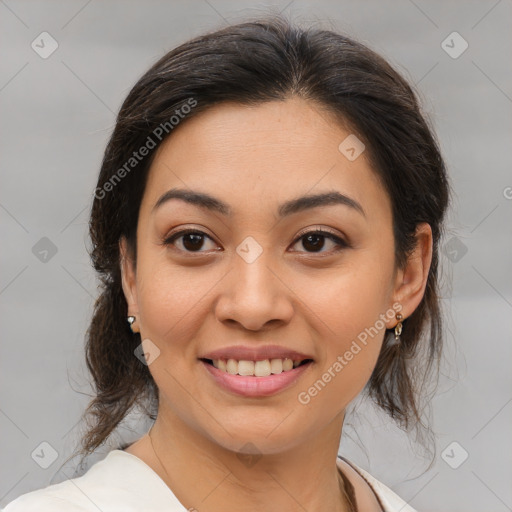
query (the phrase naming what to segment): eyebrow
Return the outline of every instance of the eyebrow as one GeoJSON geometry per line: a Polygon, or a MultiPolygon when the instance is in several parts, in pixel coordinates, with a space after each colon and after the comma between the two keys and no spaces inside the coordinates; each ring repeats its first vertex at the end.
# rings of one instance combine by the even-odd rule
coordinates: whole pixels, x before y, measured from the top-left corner
{"type": "MultiPolygon", "coordinates": [[[[358,212],[366,219],[366,214],[360,203],[353,199],[337,191],[334,190],[313,195],[305,195],[285,202],[278,207],[278,216],[282,218],[309,209],[338,204],[344,205],[358,212]]],[[[174,188],[164,193],[155,204],[152,209],[152,214],[165,203],[173,199],[178,199],[188,203],[208,210],[217,212],[225,216],[232,216],[232,210],[230,206],[221,200],[206,193],[195,191],[174,188]]]]}

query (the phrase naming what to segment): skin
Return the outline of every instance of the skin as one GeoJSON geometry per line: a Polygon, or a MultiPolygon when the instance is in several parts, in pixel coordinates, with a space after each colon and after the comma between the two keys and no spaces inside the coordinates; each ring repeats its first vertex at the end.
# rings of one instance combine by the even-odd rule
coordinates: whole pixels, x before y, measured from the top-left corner
{"type": "MultiPolygon", "coordinates": [[[[124,239],[120,240],[123,287],[129,314],[136,317],[134,328],[158,347],[160,354],[148,367],[160,391],[159,413],[151,433],[158,460],[147,435],[125,450],[141,458],[166,482],[183,505],[202,511],[350,510],[339,489],[336,459],[347,405],[361,392],[375,367],[386,329],[395,327],[397,318],[387,318],[384,326],[308,404],[299,403],[296,395],[312,386],[361,333],[398,302],[406,319],[423,298],[432,252],[432,236],[429,224],[418,225],[416,247],[404,269],[395,268],[391,202],[364,154],[350,162],[337,148],[351,132],[312,102],[293,98],[252,107],[224,103],[181,123],[160,147],[151,168],[141,206],[137,235],[137,267],[132,260],[124,239]],[[275,343],[313,356],[314,363],[291,388],[267,398],[244,398],[224,391],[213,380],[197,358],[208,351],[238,344],[257,345],[275,343]],[[342,204],[306,210],[278,220],[277,209],[281,203],[308,193],[317,193],[334,189],[361,203],[366,216],[342,204]],[[232,217],[210,212],[180,200],[171,200],[152,213],[153,206],[165,191],[177,187],[209,193],[232,206],[232,217]],[[318,253],[304,238],[295,241],[304,229],[313,231],[322,226],[350,244],[340,249],[328,238],[319,239],[325,243],[318,253]],[[166,246],[161,242],[174,232],[191,227],[207,234],[196,251],[185,236],[166,246]],[[235,250],[248,235],[254,238],[264,251],[253,263],[247,263],[235,250]],[[236,454],[248,441],[257,447],[260,457],[254,465],[244,464],[236,454]]],[[[352,469],[343,463],[344,473],[353,482],[360,511],[381,510],[370,488],[352,469]]]]}

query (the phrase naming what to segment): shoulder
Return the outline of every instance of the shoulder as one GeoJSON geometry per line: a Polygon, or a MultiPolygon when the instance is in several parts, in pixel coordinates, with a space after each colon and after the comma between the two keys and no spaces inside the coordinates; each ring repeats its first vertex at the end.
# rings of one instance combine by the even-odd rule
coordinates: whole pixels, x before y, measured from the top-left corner
{"type": "Polygon", "coordinates": [[[180,510],[168,507],[174,504],[171,491],[165,484],[146,464],[136,457],[121,450],[113,450],[102,460],[96,463],[82,476],[75,478],[21,495],[5,507],[1,512],[96,512],[100,510],[104,512],[122,510],[126,512],[144,510],[161,511],[166,510],[180,510]]]}
{"type": "Polygon", "coordinates": [[[82,497],[78,495],[70,480],[61,483],[53,485],[24,494],[12,501],[4,508],[0,510],[0,512],[57,512],[61,511],[72,512],[87,512],[91,510],[98,510],[95,508],[91,508],[92,503],[88,506],[83,501],[82,497]]]}
{"type": "Polygon", "coordinates": [[[338,464],[341,465],[343,461],[353,468],[366,482],[374,493],[378,501],[382,508],[383,512],[418,512],[409,505],[393,491],[383,483],[378,480],[369,473],[354,463],[341,456],[338,456],[338,464]]]}

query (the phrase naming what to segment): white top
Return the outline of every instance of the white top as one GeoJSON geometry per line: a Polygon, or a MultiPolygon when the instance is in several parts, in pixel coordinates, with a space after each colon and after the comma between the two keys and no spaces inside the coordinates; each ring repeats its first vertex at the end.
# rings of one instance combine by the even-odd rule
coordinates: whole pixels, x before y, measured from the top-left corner
{"type": "MultiPolygon", "coordinates": [[[[84,475],[23,494],[7,505],[1,512],[173,512],[187,512],[186,508],[181,504],[167,485],[153,469],[136,456],[119,449],[114,449],[102,460],[92,465],[84,475]]],[[[417,512],[391,490],[355,464],[344,459],[364,478],[374,492],[384,512],[417,512]]],[[[341,462],[339,457],[337,462],[341,471],[341,462]]]]}

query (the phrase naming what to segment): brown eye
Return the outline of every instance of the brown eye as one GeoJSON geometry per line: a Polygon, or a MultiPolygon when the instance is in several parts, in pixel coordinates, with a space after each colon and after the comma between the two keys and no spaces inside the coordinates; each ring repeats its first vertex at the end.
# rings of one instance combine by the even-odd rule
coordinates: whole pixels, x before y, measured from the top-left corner
{"type": "MultiPolygon", "coordinates": [[[[344,240],[330,232],[322,229],[316,229],[300,235],[294,242],[294,246],[301,240],[303,249],[308,253],[322,253],[336,252],[349,246],[344,240]],[[326,238],[334,245],[334,251],[323,251],[326,244],[326,238]]],[[[179,251],[191,253],[195,253],[208,252],[203,250],[206,240],[214,241],[205,233],[198,230],[182,230],[170,236],[163,241],[163,245],[168,245],[175,246],[179,251]]]]}
{"type": "Polygon", "coordinates": [[[212,240],[206,233],[196,230],[184,230],[176,233],[164,240],[164,245],[175,245],[176,240],[182,239],[181,244],[182,248],[178,247],[178,249],[187,252],[205,252],[203,251],[199,250],[203,248],[206,239],[212,240]]]}
{"type": "MultiPolygon", "coordinates": [[[[299,236],[294,243],[295,244],[300,241],[302,241],[302,245],[306,250],[306,252],[321,252],[325,245],[325,239],[328,239],[337,247],[334,252],[338,251],[349,246],[346,242],[332,233],[321,229],[316,229],[318,230],[310,231],[299,236]]],[[[322,251],[326,253],[330,251],[322,251]]]]}

